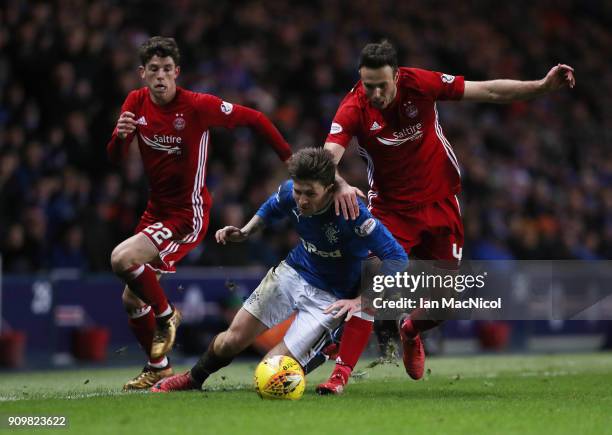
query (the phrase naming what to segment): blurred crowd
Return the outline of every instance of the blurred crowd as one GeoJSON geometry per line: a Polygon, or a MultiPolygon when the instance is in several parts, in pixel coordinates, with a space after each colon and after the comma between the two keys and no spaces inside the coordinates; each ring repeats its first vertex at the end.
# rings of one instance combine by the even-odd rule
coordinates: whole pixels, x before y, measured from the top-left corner
{"type": "MultiPolygon", "coordinates": [[[[175,37],[182,52],[181,86],[259,109],[269,116],[294,148],[322,145],[339,101],[357,80],[356,61],[363,45],[387,37],[398,46],[401,64],[463,75],[470,80],[501,78],[540,79],[558,62],[575,66],[578,87],[536,100],[501,106],[457,102],[439,103],[441,123],[462,165],[464,191],[461,196],[466,233],[465,255],[473,258],[562,259],[612,259],[612,71],[609,67],[609,49],[612,45],[612,3],[604,1],[560,0],[525,3],[482,1],[450,2],[445,1],[335,0],[301,2],[281,1],[159,1],[65,0],[45,1],[5,0],[0,5],[0,243],[5,272],[26,273],[71,266],[89,272],[108,271],[111,248],[132,233],[147,200],[147,187],[137,149],[120,168],[108,163],[104,148],[115,125],[121,103],[129,91],[140,86],[136,48],[149,37],[157,34],[175,37]]],[[[269,146],[246,130],[213,131],[207,183],[214,199],[209,233],[203,244],[183,261],[182,265],[269,265],[278,262],[297,239],[285,226],[270,229],[246,245],[219,247],[214,242],[214,230],[224,225],[242,225],[287,174],[269,146]]],[[[365,167],[351,146],[341,167],[350,182],[367,189],[365,167]]]]}

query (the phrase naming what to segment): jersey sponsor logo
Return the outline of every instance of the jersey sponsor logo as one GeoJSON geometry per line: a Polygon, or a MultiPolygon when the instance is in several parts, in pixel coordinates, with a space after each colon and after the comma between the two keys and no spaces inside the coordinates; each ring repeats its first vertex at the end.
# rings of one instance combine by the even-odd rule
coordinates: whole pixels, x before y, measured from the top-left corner
{"type": "Polygon", "coordinates": [[[377,224],[375,219],[373,218],[368,218],[359,226],[354,228],[356,234],[361,237],[365,237],[369,235],[373,232],[376,227],[377,224]]]}
{"type": "Polygon", "coordinates": [[[378,130],[382,128],[376,121],[374,121],[370,128],[370,131],[373,131],[378,130]]]}
{"type": "Polygon", "coordinates": [[[220,109],[224,114],[228,115],[232,113],[233,109],[233,104],[225,101],[224,100],[221,104],[220,109]]]}
{"type": "Polygon", "coordinates": [[[180,154],[181,150],[179,146],[182,142],[182,138],[177,136],[167,135],[159,135],[155,134],[152,139],[145,136],[141,133],[139,133],[141,138],[145,144],[155,150],[167,152],[169,154],[180,154]]]}
{"type": "Polygon", "coordinates": [[[398,146],[408,141],[412,141],[420,139],[423,135],[422,124],[418,122],[418,124],[407,127],[403,129],[398,132],[393,132],[392,135],[394,137],[375,137],[381,144],[389,146],[398,146]]]}
{"type": "Polygon", "coordinates": [[[300,239],[305,250],[310,253],[317,255],[324,258],[338,258],[342,257],[340,249],[333,251],[324,251],[320,250],[313,244],[304,240],[304,239],[300,238],[300,239]]]}
{"type": "Polygon", "coordinates": [[[340,232],[337,226],[333,223],[328,223],[324,225],[322,229],[326,237],[330,244],[333,244],[338,242],[339,240],[338,236],[340,232]]]}
{"type": "Polygon", "coordinates": [[[337,134],[343,131],[343,129],[341,125],[335,122],[331,123],[330,134],[337,134]]]}
{"type": "Polygon", "coordinates": [[[173,125],[175,129],[175,130],[179,131],[184,129],[186,125],[186,122],[184,118],[179,116],[173,121],[173,125]]]}
{"type": "Polygon", "coordinates": [[[455,81],[455,77],[454,75],[446,74],[442,74],[441,77],[442,82],[448,84],[453,83],[454,79],[455,81]]]}
{"type": "Polygon", "coordinates": [[[147,124],[146,120],[144,116],[144,115],[140,117],[136,122],[138,125],[142,125],[146,126],[147,124]]]}

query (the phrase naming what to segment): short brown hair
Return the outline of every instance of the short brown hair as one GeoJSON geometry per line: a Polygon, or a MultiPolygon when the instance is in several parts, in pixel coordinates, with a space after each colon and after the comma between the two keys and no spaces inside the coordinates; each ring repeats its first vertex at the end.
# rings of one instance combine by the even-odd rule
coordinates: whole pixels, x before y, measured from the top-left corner
{"type": "Polygon", "coordinates": [[[358,69],[365,67],[375,69],[381,68],[388,65],[395,71],[398,67],[397,53],[395,48],[388,40],[384,40],[379,43],[368,43],[363,49],[360,55],[358,69]]]}
{"type": "Polygon", "coordinates": [[[325,187],[332,185],[335,181],[336,165],[334,162],[333,155],[327,150],[323,148],[305,148],[292,155],[288,162],[288,171],[290,176],[293,180],[312,181],[318,181],[325,187]]]}
{"type": "Polygon", "coordinates": [[[156,55],[162,58],[165,57],[171,57],[176,65],[180,65],[180,53],[175,39],[170,37],[154,36],[142,44],[138,52],[142,66],[144,66],[156,55]]]}

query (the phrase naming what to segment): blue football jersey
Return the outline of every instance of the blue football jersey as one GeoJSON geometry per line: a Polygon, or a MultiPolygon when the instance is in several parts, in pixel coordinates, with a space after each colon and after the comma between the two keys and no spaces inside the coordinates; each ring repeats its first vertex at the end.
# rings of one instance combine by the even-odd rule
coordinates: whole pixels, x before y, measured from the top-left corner
{"type": "Polygon", "coordinates": [[[383,268],[392,263],[391,270],[381,270],[382,274],[402,271],[407,263],[407,255],[383,224],[373,217],[364,204],[359,200],[360,210],[359,218],[346,221],[342,215],[336,216],[332,202],[329,207],[315,215],[307,216],[300,215],[292,193],[294,183],[290,180],[283,183],[276,194],[271,196],[260,208],[257,213],[267,224],[283,218],[289,218],[300,237],[300,242],[288,255],[286,262],[300,274],[309,284],[333,294],[339,298],[352,298],[358,295],[362,261],[366,259],[371,252],[383,261],[383,268]]]}

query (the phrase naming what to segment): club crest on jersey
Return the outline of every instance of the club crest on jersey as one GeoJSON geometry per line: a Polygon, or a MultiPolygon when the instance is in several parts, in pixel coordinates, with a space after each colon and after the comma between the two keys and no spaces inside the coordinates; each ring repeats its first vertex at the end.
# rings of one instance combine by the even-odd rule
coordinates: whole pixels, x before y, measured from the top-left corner
{"type": "Polygon", "coordinates": [[[365,237],[369,235],[373,232],[376,227],[377,224],[375,219],[373,218],[368,218],[360,225],[354,228],[355,233],[359,236],[361,237],[365,237]]]}
{"type": "Polygon", "coordinates": [[[186,125],[186,121],[185,120],[182,116],[182,114],[176,114],[176,117],[174,121],[173,120],[173,125],[175,129],[175,130],[179,131],[184,129],[186,125]]]}
{"type": "Polygon", "coordinates": [[[339,240],[338,235],[340,232],[336,225],[333,223],[327,223],[322,228],[325,235],[330,244],[333,244],[338,242],[339,240]]]}
{"type": "Polygon", "coordinates": [[[409,117],[410,118],[416,118],[418,115],[418,109],[412,102],[408,102],[403,105],[405,115],[409,117]]]}

